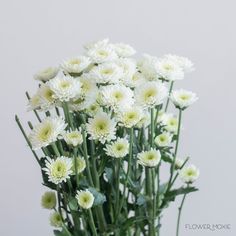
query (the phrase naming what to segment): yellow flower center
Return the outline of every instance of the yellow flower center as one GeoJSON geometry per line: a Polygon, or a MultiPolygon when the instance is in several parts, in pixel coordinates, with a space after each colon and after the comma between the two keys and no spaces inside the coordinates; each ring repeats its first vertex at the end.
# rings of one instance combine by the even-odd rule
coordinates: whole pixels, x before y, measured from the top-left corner
{"type": "Polygon", "coordinates": [[[70,87],[72,85],[67,81],[62,81],[60,84],[60,86],[62,89],[66,89],[70,87]]]}
{"type": "Polygon", "coordinates": [[[42,141],[47,141],[51,135],[53,130],[50,124],[48,124],[44,126],[41,130],[38,135],[39,140],[42,141]]]}

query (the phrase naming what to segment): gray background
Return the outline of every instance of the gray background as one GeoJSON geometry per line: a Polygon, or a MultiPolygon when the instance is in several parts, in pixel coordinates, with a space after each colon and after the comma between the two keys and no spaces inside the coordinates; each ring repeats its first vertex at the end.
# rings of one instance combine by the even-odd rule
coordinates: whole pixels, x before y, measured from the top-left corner
{"type": "MultiPolygon", "coordinates": [[[[40,197],[45,189],[41,185],[41,178],[39,169],[14,122],[14,113],[19,114],[25,125],[27,120],[32,119],[32,115],[26,113],[26,100],[24,96],[25,89],[34,92],[37,86],[31,77],[36,71],[50,65],[55,65],[65,58],[80,54],[84,43],[108,37],[114,42],[122,41],[131,44],[141,53],[146,52],[154,55],[161,56],[166,53],[173,53],[189,57],[195,62],[196,71],[177,85],[197,92],[201,99],[184,113],[184,128],[182,132],[180,153],[184,156],[191,155],[193,163],[201,168],[201,176],[197,184],[201,191],[188,197],[184,208],[181,229],[181,236],[236,235],[235,208],[236,193],[235,188],[235,126],[236,122],[235,101],[235,64],[236,60],[235,1],[225,0],[215,0],[141,1],[123,0],[113,1],[109,0],[91,1],[26,0],[16,1],[1,1],[0,14],[0,23],[1,91],[0,95],[1,119],[0,196],[0,235],[4,236],[27,235],[39,236],[52,234],[48,221],[49,212],[40,208],[40,197]],[[210,232],[211,231],[186,230],[184,224],[195,224],[212,223],[231,224],[231,230],[210,232]]],[[[172,204],[171,208],[166,211],[163,220],[162,236],[174,236],[177,211],[177,204],[172,204]]]]}

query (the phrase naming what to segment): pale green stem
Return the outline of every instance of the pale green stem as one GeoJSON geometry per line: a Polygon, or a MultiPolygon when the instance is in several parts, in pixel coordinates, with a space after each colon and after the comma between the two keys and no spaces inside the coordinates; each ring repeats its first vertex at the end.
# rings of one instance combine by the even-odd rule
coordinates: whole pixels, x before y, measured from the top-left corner
{"type": "Polygon", "coordinates": [[[68,105],[65,101],[62,105],[65,117],[67,121],[67,122],[70,126],[73,131],[75,129],[74,126],[72,114],[69,112],[69,110],[68,105]]]}
{"type": "Polygon", "coordinates": [[[54,141],[51,145],[56,156],[58,157],[62,156],[61,155],[59,151],[55,142],[54,141]]]}
{"type": "Polygon", "coordinates": [[[91,209],[88,209],[89,221],[91,227],[92,233],[93,231],[93,236],[97,236],[98,235],[96,229],[93,217],[91,209]]]}
{"type": "Polygon", "coordinates": [[[170,95],[172,91],[174,83],[174,81],[172,81],[170,85],[169,91],[168,95],[169,95],[167,99],[166,105],[165,108],[165,113],[167,111],[169,103],[170,98],[169,97],[170,95]]]}
{"type": "Polygon", "coordinates": [[[15,119],[17,124],[21,131],[25,139],[33,154],[39,165],[41,166],[41,164],[38,157],[36,153],[32,148],[32,146],[23,128],[17,115],[15,115],[15,119]]]}

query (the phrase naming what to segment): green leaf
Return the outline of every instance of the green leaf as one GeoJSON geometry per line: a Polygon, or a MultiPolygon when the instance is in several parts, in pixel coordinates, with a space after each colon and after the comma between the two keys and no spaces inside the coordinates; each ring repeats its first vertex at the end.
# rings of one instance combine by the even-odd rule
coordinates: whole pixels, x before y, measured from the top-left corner
{"type": "Polygon", "coordinates": [[[105,173],[109,183],[112,183],[113,179],[113,170],[111,168],[107,168],[106,166],[105,170],[105,173]]]}
{"type": "Polygon", "coordinates": [[[95,188],[89,187],[88,189],[93,195],[95,199],[94,198],[94,203],[93,205],[95,206],[103,204],[106,200],[106,199],[105,195],[97,191],[95,188]]]}
{"type": "Polygon", "coordinates": [[[137,200],[137,205],[140,206],[145,205],[147,201],[146,197],[144,195],[140,194],[139,193],[137,200]]]}
{"type": "Polygon", "coordinates": [[[62,231],[56,230],[53,231],[55,236],[68,236],[68,233],[63,229],[62,231]]]}
{"type": "Polygon", "coordinates": [[[76,199],[72,197],[69,197],[69,208],[73,211],[79,210],[78,209],[78,204],[76,199]]]}
{"type": "Polygon", "coordinates": [[[121,232],[120,236],[121,235],[126,235],[124,234],[123,234],[129,227],[138,222],[141,222],[147,219],[147,217],[145,216],[140,216],[136,217],[135,216],[131,217],[122,222],[120,226],[121,232]]]}

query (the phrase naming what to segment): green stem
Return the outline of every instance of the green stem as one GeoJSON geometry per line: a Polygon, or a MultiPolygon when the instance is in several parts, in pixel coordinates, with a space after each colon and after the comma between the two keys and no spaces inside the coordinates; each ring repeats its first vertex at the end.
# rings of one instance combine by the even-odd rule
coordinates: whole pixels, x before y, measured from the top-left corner
{"type": "Polygon", "coordinates": [[[125,196],[126,188],[127,190],[128,179],[130,172],[131,166],[131,162],[133,154],[133,146],[132,148],[133,142],[133,128],[131,128],[130,131],[130,139],[129,146],[130,144],[129,151],[128,164],[126,176],[125,180],[124,185],[123,193],[121,199],[119,209],[117,213],[116,219],[118,219],[119,214],[123,206],[125,196]]]}
{"type": "Polygon", "coordinates": [[[58,157],[62,156],[61,155],[59,151],[55,142],[54,141],[51,145],[56,156],[58,157]]]}
{"type": "Polygon", "coordinates": [[[178,216],[177,223],[176,232],[176,236],[179,236],[179,230],[180,222],[181,214],[183,206],[186,196],[186,194],[184,194],[183,199],[182,199],[180,207],[178,209],[178,216]]]}
{"type": "Polygon", "coordinates": [[[179,109],[179,116],[178,123],[177,138],[175,148],[174,156],[173,161],[171,165],[171,171],[167,189],[167,191],[169,191],[173,176],[175,167],[175,165],[177,154],[179,141],[180,133],[181,120],[182,116],[182,111],[183,110],[179,109]]]}
{"type": "Polygon", "coordinates": [[[65,117],[65,118],[67,122],[70,126],[72,129],[72,130],[76,129],[74,127],[73,119],[71,113],[69,111],[68,104],[65,102],[63,102],[62,105],[65,117]]]}
{"type": "Polygon", "coordinates": [[[75,172],[76,182],[77,188],[79,188],[79,184],[78,173],[77,158],[77,148],[73,148],[73,154],[74,160],[75,172]]]}
{"type": "Polygon", "coordinates": [[[152,171],[152,186],[153,200],[153,204],[152,202],[153,206],[153,214],[152,219],[153,217],[152,221],[154,222],[152,222],[154,230],[155,233],[155,226],[156,210],[156,196],[155,181],[155,170],[154,168],[150,171],[152,171]]]}
{"type": "Polygon", "coordinates": [[[154,143],[154,108],[151,108],[151,137],[150,144],[151,142],[151,147],[153,147],[154,143]]]}
{"type": "Polygon", "coordinates": [[[36,153],[32,148],[32,146],[23,128],[19,119],[17,115],[15,115],[15,119],[17,124],[21,131],[25,139],[33,154],[39,165],[41,166],[41,164],[38,157],[36,153]]]}
{"type": "Polygon", "coordinates": [[[165,108],[165,113],[167,111],[169,103],[170,98],[169,97],[172,91],[174,83],[174,81],[172,81],[170,85],[169,92],[168,91],[169,96],[168,96],[165,108]]]}
{"type": "Polygon", "coordinates": [[[96,229],[93,217],[91,210],[92,209],[88,209],[89,220],[90,226],[94,236],[97,236],[98,235],[96,229]]]}
{"type": "MultiPolygon", "coordinates": [[[[117,165],[116,172],[116,196],[115,209],[116,217],[118,217],[119,205],[120,194],[119,190],[120,182],[120,174],[119,176],[121,163],[120,159],[117,159],[116,162],[116,167],[117,165]]],[[[117,220],[118,219],[114,220],[117,221],[117,220]]]]}

